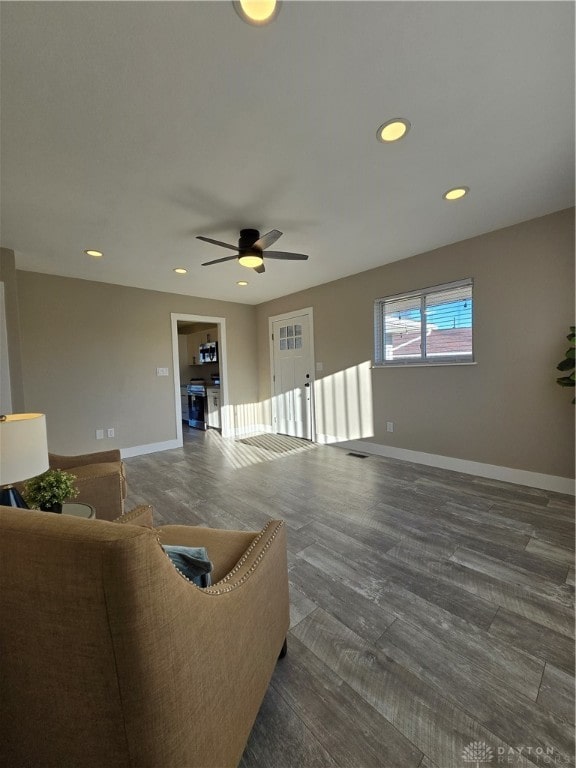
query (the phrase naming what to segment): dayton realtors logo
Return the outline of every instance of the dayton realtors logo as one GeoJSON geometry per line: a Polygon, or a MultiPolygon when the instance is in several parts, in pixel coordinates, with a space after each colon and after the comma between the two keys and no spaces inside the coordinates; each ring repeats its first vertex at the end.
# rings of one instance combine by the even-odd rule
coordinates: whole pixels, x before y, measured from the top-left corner
{"type": "Polygon", "coordinates": [[[472,741],[462,750],[462,760],[468,764],[472,764],[476,768],[495,762],[500,765],[517,765],[523,763],[527,759],[536,765],[543,765],[556,766],[569,764],[570,758],[555,751],[553,747],[533,747],[529,746],[499,747],[495,750],[484,742],[472,741]]]}
{"type": "Polygon", "coordinates": [[[475,764],[475,768],[480,768],[481,763],[482,764],[493,762],[494,756],[493,750],[484,742],[477,742],[473,741],[462,751],[462,757],[465,762],[475,764]]]}

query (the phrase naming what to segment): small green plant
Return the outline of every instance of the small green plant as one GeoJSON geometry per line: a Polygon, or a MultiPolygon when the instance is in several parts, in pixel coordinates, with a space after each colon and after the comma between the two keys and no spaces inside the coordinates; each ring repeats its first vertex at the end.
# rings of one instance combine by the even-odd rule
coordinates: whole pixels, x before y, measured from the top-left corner
{"type": "MultiPolygon", "coordinates": [[[[569,341],[571,346],[565,353],[565,359],[560,362],[557,366],[557,369],[565,373],[571,370],[571,373],[557,378],[557,383],[564,387],[575,387],[575,381],[576,347],[575,345],[576,335],[576,326],[571,326],[569,335],[566,337],[569,341]]],[[[573,399],[571,403],[575,404],[575,399],[573,399]]]]}
{"type": "Polygon", "coordinates": [[[76,476],[61,470],[50,469],[42,474],[33,478],[25,483],[23,496],[30,508],[38,508],[45,511],[61,511],[62,503],[77,496],[79,492],[75,485],[76,476]]]}

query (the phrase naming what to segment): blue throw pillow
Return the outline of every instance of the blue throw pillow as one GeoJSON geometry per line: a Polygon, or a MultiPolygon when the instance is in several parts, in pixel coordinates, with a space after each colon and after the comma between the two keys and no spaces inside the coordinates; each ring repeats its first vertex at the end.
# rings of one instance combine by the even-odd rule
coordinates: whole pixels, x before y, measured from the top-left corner
{"type": "Polygon", "coordinates": [[[162,545],[164,550],[176,568],[180,572],[199,587],[207,587],[211,585],[211,579],[210,574],[212,570],[212,564],[208,557],[206,548],[202,547],[191,547],[172,545],[162,545]]]}

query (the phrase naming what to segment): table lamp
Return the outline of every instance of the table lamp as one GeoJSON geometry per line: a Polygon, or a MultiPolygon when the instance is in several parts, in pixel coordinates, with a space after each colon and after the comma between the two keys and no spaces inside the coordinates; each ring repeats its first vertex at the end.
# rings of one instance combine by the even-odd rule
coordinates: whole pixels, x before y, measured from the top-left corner
{"type": "Polygon", "coordinates": [[[29,508],[17,489],[12,484],[40,475],[49,468],[45,414],[29,413],[27,414],[18,414],[0,415],[0,505],[25,508],[29,508]]]}

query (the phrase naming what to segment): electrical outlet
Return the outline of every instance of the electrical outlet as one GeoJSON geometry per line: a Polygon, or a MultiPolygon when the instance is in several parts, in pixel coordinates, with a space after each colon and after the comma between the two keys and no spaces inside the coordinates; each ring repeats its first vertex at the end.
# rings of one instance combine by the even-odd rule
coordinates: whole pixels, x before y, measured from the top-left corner
{"type": "Polygon", "coordinates": [[[316,364],[316,371],[318,372],[322,372],[323,370],[323,362],[317,361],[316,364]]]}
{"type": "Polygon", "coordinates": [[[386,428],[387,432],[394,432],[394,422],[392,422],[388,421],[387,423],[386,421],[386,428]]]}
{"type": "Polygon", "coordinates": [[[115,432],[114,428],[108,428],[107,431],[107,437],[110,438],[114,438],[115,436],[115,432]]]}
{"type": "Polygon", "coordinates": [[[96,439],[103,439],[104,437],[104,430],[102,429],[96,429],[96,439]]]}
{"type": "Polygon", "coordinates": [[[155,370],[157,371],[157,376],[168,376],[169,374],[169,369],[164,367],[159,367],[155,370]]]}

